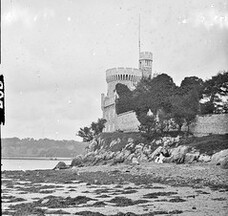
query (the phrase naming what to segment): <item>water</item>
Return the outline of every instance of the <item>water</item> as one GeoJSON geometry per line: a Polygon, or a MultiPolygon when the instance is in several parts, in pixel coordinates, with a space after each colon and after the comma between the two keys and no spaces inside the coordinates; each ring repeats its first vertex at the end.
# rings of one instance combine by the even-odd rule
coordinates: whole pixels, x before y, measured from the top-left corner
{"type": "Polygon", "coordinates": [[[46,169],[52,169],[56,166],[59,161],[63,161],[64,162],[68,165],[71,163],[71,159],[67,159],[66,158],[62,159],[53,160],[35,159],[1,159],[1,170],[27,170],[46,169]]]}

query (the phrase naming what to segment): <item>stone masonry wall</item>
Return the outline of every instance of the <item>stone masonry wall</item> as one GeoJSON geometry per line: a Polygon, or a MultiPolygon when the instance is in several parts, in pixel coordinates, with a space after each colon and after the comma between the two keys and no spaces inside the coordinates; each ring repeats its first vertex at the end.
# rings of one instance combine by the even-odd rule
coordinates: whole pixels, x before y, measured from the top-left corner
{"type": "Polygon", "coordinates": [[[138,131],[138,127],[140,124],[138,120],[137,119],[135,112],[131,111],[117,115],[116,124],[116,129],[118,130],[127,131],[125,132],[132,131],[138,131]]]}
{"type": "MultiPolygon", "coordinates": [[[[211,115],[197,116],[195,123],[193,123],[190,127],[190,131],[196,136],[205,136],[211,134],[228,134],[228,114],[215,114],[211,115]]],[[[124,131],[137,131],[140,124],[134,112],[133,111],[129,111],[129,112],[124,113],[117,116],[116,123],[116,129],[119,130],[117,129],[124,131]]]]}
{"type": "Polygon", "coordinates": [[[190,131],[196,136],[204,136],[210,134],[228,134],[228,114],[215,114],[211,115],[197,116],[196,120],[197,121],[190,126],[190,131]]]}

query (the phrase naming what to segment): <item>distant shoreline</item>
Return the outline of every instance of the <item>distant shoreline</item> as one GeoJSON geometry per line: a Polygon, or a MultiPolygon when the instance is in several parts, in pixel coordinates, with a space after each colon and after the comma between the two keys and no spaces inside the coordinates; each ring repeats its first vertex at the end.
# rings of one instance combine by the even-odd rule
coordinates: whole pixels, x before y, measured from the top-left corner
{"type": "Polygon", "coordinates": [[[1,159],[14,160],[52,160],[56,161],[61,160],[70,160],[68,161],[72,160],[72,158],[68,158],[54,157],[1,157],[1,159]]]}

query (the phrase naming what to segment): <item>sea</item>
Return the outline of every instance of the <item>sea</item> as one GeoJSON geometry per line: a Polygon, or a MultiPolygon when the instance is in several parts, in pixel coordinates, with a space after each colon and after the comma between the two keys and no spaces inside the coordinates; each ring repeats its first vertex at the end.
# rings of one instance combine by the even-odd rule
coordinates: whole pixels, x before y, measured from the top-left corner
{"type": "Polygon", "coordinates": [[[56,158],[52,159],[42,158],[4,158],[2,159],[1,157],[1,169],[2,171],[7,170],[28,170],[47,169],[53,169],[58,163],[58,162],[62,161],[69,165],[71,164],[71,158],[56,158]]]}

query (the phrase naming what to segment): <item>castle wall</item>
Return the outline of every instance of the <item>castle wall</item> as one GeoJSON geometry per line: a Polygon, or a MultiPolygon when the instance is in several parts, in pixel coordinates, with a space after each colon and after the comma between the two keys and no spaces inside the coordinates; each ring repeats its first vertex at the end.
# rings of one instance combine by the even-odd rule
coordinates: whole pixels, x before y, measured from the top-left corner
{"type": "Polygon", "coordinates": [[[138,131],[138,127],[140,124],[138,120],[137,119],[135,112],[131,111],[117,115],[116,124],[116,128],[117,130],[126,131],[126,132],[129,131],[138,131]]]}
{"type": "Polygon", "coordinates": [[[211,134],[228,134],[228,114],[210,114],[212,115],[197,116],[196,120],[197,121],[190,126],[190,131],[196,136],[203,136],[211,134]]]}
{"type": "MultiPolygon", "coordinates": [[[[228,134],[228,114],[213,114],[211,115],[197,116],[195,123],[193,123],[190,127],[190,131],[196,136],[205,136],[211,134],[228,134]]],[[[116,120],[116,129],[118,129],[124,131],[138,131],[138,127],[140,124],[138,120],[137,119],[136,114],[132,111],[124,113],[117,115],[116,120]]],[[[182,129],[186,130],[186,127],[182,129]]]]}
{"type": "Polygon", "coordinates": [[[105,125],[104,132],[114,132],[116,129],[116,120],[117,116],[115,112],[115,104],[113,104],[109,106],[104,108],[103,114],[103,118],[107,120],[106,124],[105,125]]]}

